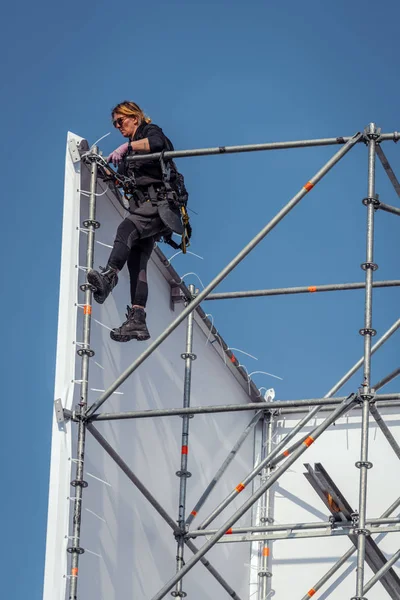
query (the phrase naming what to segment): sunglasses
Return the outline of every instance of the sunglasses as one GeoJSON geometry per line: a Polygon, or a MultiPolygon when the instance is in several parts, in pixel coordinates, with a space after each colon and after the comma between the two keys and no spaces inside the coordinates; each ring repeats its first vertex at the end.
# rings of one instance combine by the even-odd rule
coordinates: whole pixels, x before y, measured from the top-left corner
{"type": "Polygon", "coordinates": [[[128,117],[120,117],[112,121],[113,126],[116,127],[118,126],[121,127],[123,123],[126,119],[128,117]]]}

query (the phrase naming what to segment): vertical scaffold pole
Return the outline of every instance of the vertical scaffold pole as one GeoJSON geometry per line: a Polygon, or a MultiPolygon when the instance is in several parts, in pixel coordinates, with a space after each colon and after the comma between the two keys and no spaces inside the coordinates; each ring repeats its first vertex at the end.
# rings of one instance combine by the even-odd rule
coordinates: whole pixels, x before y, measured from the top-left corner
{"type": "Polygon", "coordinates": [[[373,261],[374,227],[374,213],[377,200],[375,193],[375,173],[376,141],[380,135],[375,124],[371,123],[365,130],[365,137],[368,142],[368,195],[363,201],[367,208],[366,257],[366,262],[361,265],[365,272],[365,301],[364,328],[359,331],[364,338],[364,367],[363,380],[360,394],[362,401],[361,447],[360,460],[356,464],[360,471],[359,508],[359,522],[356,531],[358,535],[357,556],[356,594],[353,600],[364,600],[363,590],[364,586],[365,553],[366,537],[369,533],[366,527],[367,474],[368,469],[372,467],[372,463],[368,461],[369,408],[370,402],[373,396],[371,392],[371,338],[377,333],[372,327],[372,289],[373,273],[378,267],[373,261]]]}
{"type": "MultiPolygon", "coordinates": [[[[87,283],[80,287],[84,291],[85,297],[83,309],[83,339],[81,345],[77,352],[82,358],[81,368],[80,397],[78,416],[77,450],[75,479],[70,483],[75,489],[75,494],[73,514],[73,524],[72,545],[67,549],[71,556],[71,567],[69,593],[69,600],[77,600],[79,556],[85,551],[80,544],[80,539],[82,508],[82,494],[83,488],[87,487],[87,482],[83,480],[84,468],[86,427],[84,416],[87,408],[88,394],[89,360],[95,353],[90,347],[91,316],[92,310],[92,289],[87,283]]],[[[88,218],[83,225],[87,231],[86,268],[90,270],[93,266],[95,231],[98,226],[96,219],[96,195],[97,173],[97,164],[93,159],[90,163],[91,174],[88,218]]],[[[97,154],[97,147],[92,147],[92,154],[97,154]]]]}
{"type": "MultiPolygon", "coordinates": [[[[260,542],[260,567],[258,572],[259,584],[259,600],[266,600],[268,596],[272,573],[269,569],[269,565],[271,549],[271,541],[267,540],[260,542]]],[[[272,412],[265,416],[263,424],[262,451],[262,460],[272,452],[272,447],[274,427],[274,417],[272,412]]],[[[273,520],[271,517],[271,498],[272,490],[269,488],[261,498],[260,509],[260,524],[272,524],[273,520]]],[[[261,473],[261,486],[269,479],[271,472],[271,465],[266,465],[261,473]]]]}
{"type": "MultiPolygon", "coordinates": [[[[182,420],[181,464],[180,469],[176,474],[180,479],[178,519],[178,525],[181,531],[180,535],[176,535],[177,541],[177,548],[176,567],[178,573],[184,565],[184,554],[185,540],[184,536],[186,529],[186,498],[187,478],[191,476],[190,472],[187,470],[188,462],[189,426],[190,415],[183,415],[182,420]]],[[[186,351],[181,356],[185,361],[183,407],[186,408],[190,406],[191,383],[192,369],[192,361],[196,359],[196,355],[193,352],[193,332],[194,314],[192,311],[188,316],[186,334],[186,351]]],[[[177,582],[175,590],[170,593],[174,597],[186,597],[187,594],[182,590],[182,579],[177,582]]],[[[192,284],[188,287],[192,300],[195,296],[195,287],[192,284]]]]}

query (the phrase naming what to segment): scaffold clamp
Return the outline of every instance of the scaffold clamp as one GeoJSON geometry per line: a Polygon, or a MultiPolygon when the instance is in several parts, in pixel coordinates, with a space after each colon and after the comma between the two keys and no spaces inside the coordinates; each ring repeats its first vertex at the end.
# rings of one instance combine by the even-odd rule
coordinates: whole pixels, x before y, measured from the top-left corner
{"type": "Polygon", "coordinates": [[[192,353],[188,352],[190,353],[183,353],[181,354],[181,358],[185,360],[187,359],[196,360],[197,356],[196,354],[192,353]]]}
{"type": "Polygon", "coordinates": [[[94,356],[95,355],[95,351],[93,349],[87,348],[81,348],[77,350],[77,354],[81,357],[85,355],[86,355],[90,358],[94,356]]]}
{"type": "Polygon", "coordinates": [[[86,481],[82,480],[75,480],[71,481],[71,486],[75,487],[79,487],[86,488],[88,487],[88,483],[86,481]]]}
{"type": "Polygon", "coordinates": [[[370,469],[373,467],[373,463],[369,461],[357,461],[355,464],[356,467],[358,468],[367,467],[365,468],[370,469]]]}
{"type": "Polygon", "coordinates": [[[97,220],[93,219],[87,219],[83,221],[83,226],[84,228],[88,228],[93,225],[94,229],[99,229],[101,225],[97,220]]]}
{"type": "Polygon", "coordinates": [[[184,477],[188,478],[192,476],[191,472],[190,472],[186,470],[180,470],[176,472],[176,475],[179,477],[184,477]]]}
{"type": "Polygon", "coordinates": [[[80,554],[78,555],[84,554],[85,550],[82,548],[78,546],[72,546],[67,548],[67,552],[71,554],[75,554],[73,553],[80,554]]]}

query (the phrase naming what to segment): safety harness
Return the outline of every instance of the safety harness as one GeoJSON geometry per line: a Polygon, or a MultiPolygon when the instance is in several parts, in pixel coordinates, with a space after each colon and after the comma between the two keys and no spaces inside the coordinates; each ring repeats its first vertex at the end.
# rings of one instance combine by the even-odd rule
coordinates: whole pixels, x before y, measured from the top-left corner
{"type": "MultiPolygon", "coordinates": [[[[152,184],[147,186],[146,193],[151,201],[166,200],[179,210],[182,219],[183,229],[180,245],[172,239],[172,233],[168,235],[164,235],[162,240],[176,250],[181,250],[184,255],[190,244],[190,240],[192,233],[192,229],[187,211],[188,193],[186,189],[183,176],[178,170],[174,161],[170,158],[167,164],[164,158],[164,151],[162,151],[160,157],[160,164],[162,175],[162,183],[161,187],[152,184]]],[[[131,201],[137,202],[141,203],[147,201],[145,193],[138,187],[134,173],[132,172],[129,177],[123,175],[111,169],[103,157],[99,157],[98,166],[101,167],[102,175],[103,180],[110,183],[123,190],[123,196],[129,205],[131,201]]],[[[122,204],[124,209],[129,209],[126,205],[122,204]]]]}
{"type": "Polygon", "coordinates": [[[186,189],[183,176],[178,170],[174,161],[170,159],[167,165],[164,159],[164,155],[165,151],[162,151],[160,157],[160,163],[162,174],[163,186],[165,190],[162,189],[158,192],[160,197],[167,200],[180,210],[183,228],[181,243],[177,244],[172,238],[172,234],[163,237],[163,241],[175,249],[180,249],[184,255],[187,249],[190,245],[190,240],[192,233],[189,216],[187,211],[188,193],[186,189]],[[171,174],[172,170],[174,175],[173,187],[171,184],[171,174]]]}

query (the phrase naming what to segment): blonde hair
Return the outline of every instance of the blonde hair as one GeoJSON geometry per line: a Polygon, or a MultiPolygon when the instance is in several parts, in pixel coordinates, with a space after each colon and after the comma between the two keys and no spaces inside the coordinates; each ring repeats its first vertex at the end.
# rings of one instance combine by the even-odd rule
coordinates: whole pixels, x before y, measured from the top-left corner
{"type": "Polygon", "coordinates": [[[137,104],[131,101],[123,101],[115,106],[111,112],[112,117],[116,113],[124,115],[128,117],[137,117],[140,123],[144,121],[146,123],[151,123],[151,120],[137,104]]]}

